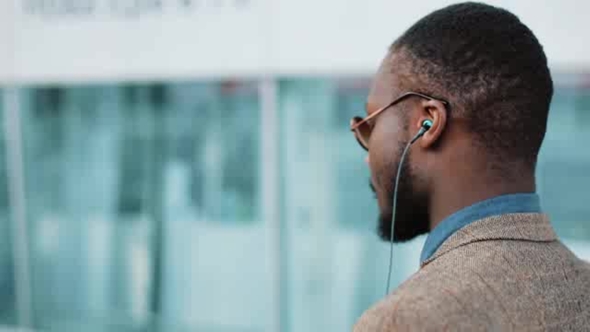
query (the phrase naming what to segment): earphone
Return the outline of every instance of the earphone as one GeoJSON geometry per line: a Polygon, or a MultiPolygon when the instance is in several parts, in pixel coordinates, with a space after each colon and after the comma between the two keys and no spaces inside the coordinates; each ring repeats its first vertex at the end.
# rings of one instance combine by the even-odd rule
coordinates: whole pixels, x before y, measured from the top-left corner
{"type": "Polygon", "coordinates": [[[421,127],[419,131],[415,136],[410,143],[411,144],[412,144],[426,133],[433,125],[433,121],[429,119],[427,119],[423,121],[421,127]]]}
{"type": "Polygon", "coordinates": [[[402,154],[398,167],[394,190],[393,201],[392,216],[390,236],[390,254],[388,274],[385,295],[388,296],[391,278],[393,259],[393,247],[394,227],[396,215],[398,189],[401,173],[405,159],[407,153],[412,144],[414,143],[426,133],[433,125],[433,121],[429,119],[425,119],[422,123],[420,130],[406,146],[402,154]]]}

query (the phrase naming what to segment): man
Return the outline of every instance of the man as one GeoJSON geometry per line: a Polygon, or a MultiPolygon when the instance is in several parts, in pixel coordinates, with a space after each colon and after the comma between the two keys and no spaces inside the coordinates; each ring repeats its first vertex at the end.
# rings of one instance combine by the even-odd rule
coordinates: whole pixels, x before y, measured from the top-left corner
{"type": "Polygon", "coordinates": [[[368,120],[353,118],[352,128],[362,146],[367,149],[372,184],[380,207],[379,233],[386,240],[405,241],[429,232],[422,254],[420,270],[391,294],[362,315],[353,331],[480,331],[581,330],[590,329],[590,266],[579,259],[558,240],[546,215],[542,213],[535,186],[535,170],[538,153],[544,138],[553,85],[543,49],[534,35],[517,17],[505,10],[478,3],[462,3],[435,11],[414,24],[391,47],[376,75],[367,103],[368,120]],[[396,211],[393,207],[395,180],[401,166],[396,211]],[[400,164],[402,152],[415,137],[404,163],[400,164]],[[396,214],[392,240],[392,216],[396,214]]]}

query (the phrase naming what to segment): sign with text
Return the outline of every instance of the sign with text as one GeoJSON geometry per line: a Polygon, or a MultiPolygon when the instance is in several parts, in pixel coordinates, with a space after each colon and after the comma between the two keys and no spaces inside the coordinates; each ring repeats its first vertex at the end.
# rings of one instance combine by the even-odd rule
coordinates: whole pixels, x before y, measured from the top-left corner
{"type": "Polygon", "coordinates": [[[211,14],[216,12],[220,13],[227,10],[248,10],[252,5],[252,0],[22,0],[20,3],[22,12],[28,17],[35,17],[45,19],[56,19],[75,18],[90,19],[103,18],[126,19],[135,19],[147,16],[156,16],[166,14],[174,14],[187,15],[199,11],[209,11],[211,14]]]}

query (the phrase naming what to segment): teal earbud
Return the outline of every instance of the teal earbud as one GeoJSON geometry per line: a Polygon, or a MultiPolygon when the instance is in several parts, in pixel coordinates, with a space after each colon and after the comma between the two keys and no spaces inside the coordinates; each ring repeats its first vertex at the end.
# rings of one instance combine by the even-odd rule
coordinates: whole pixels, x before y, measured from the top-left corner
{"type": "Polygon", "coordinates": [[[422,129],[423,127],[425,131],[429,130],[433,125],[433,121],[429,119],[425,119],[427,120],[424,120],[422,124],[422,129]]]}
{"type": "Polygon", "coordinates": [[[410,144],[412,144],[421,137],[432,127],[433,123],[433,121],[429,119],[427,119],[422,122],[422,125],[419,131],[416,135],[411,141],[410,144]]]}

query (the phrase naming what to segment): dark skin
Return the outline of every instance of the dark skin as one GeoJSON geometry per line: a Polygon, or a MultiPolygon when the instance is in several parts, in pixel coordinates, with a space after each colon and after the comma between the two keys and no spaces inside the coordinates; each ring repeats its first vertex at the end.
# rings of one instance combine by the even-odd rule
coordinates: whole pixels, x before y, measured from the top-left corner
{"type": "MultiPolygon", "coordinates": [[[[388,240],[392,213],[393,185],[403,148],[419,131],[424,120],[429,119],[435,124],[411,147],[402,172],[398,201],[394,241],[404,241],[432,230],[444,219],[457,211],[481,201],[501,195],[514,193],[535,192],[534,169],[515,162],[507,172],[491,167],[493,158],[481,145],[475,143],[474,135],[461,119],[450,118],[449,112],[441,102],[412,97],[386,110],[373,120],[374,127],[369,143],[369,153],[367,161],[371,171],[371,182],[375,190],[380,212],[380,236],[388,240]]],[[[367,113],[371,114],[401,94],[410,90],[420,92],[420,87],[413,84],[404,69],[412,63],[401,54],[391,54],[386,57],[375,76],[366,107],[367,113]]]]}

